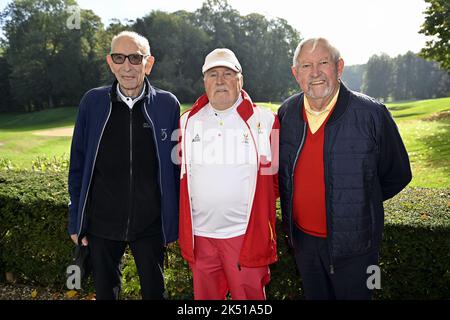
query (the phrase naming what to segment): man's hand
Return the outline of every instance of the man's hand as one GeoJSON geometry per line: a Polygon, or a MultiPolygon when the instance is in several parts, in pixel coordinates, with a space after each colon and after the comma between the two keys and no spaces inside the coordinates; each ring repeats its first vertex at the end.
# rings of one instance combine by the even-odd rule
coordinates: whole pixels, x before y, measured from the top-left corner
{"type": "MultiPolygon", "coordinates": [[[[71,238],[74,243],[78,245],[78,238],[77,234],[73,234],[69,236],[71,237],[71,238]]],[[[83,237],[81,242],[83,246],[87,246],[88,245],[88,241],[86,237],[83,237]]]]}

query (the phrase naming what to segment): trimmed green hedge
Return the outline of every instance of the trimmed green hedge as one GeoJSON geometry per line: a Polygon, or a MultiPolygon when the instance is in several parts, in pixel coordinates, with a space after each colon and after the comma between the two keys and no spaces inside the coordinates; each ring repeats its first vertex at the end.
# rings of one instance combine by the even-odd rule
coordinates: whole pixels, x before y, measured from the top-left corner
{"type": "Polygon", "coordinates": [[[65,284],[64,280],[66,269],[71,260],[73,247],[67,233],[67,206],[68,202],[66,176],[61,173],[43,173],[0,171],[0,264],[3,270],[11,272],[22,281],[44,285],[48,285],[62,288],[65,284]]]}
{"type": "Polygon", "coordinates": [[[382,299],[450,299],[450,189],[407,188],[392,199],[385,202],[386,219],[384,236],[380,256],[381,261],[380,266],[382,275],[381,290],[377,291],[376,297],[382,299]]]}
{"type": "MultiPolygon", "coordinates": [[[[67,172],[20,172],[8,170],[0,171],[0,280],[4,279],[4,272],[13,272],[20,282],[33,283],[61,290],[65,289],[67,266],[71,264],[73,246],[66,231],[67,219],[67,172]]],[[[396,197],[385,203],[386,219],[380,266],[382,272],[381,287],[375,294],[375,299],[449,299],[450,285],[449,257],[450,241],[450,189],[408,188],[396,197]]],[[[271,267],[271,281],[267,288],[268,299],[302,299],[301,281],[296,269],[292,253],[287,245],[285,237],[278,222],[277,229],[279,256],[279,261],[271,267]]],[[[172,245],[166,250],[165,271],[168,299],[192,299],[192,279],[187,263],[181,258],[178,245],[172,245]]],[[[132,255],[126,254],[124,261],[124,298],[139,298],[139,284],[132,255]]]]}

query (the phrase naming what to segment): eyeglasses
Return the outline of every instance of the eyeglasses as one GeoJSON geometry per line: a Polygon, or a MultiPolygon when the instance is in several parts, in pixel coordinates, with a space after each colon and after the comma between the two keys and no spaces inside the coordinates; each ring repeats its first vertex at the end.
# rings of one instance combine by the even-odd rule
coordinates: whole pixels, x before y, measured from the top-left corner
{"type": "Polygon", "coordinates": [[[133,54],[128,55],[117,53],[113,53],[109,55],[111,56],[113,62],[116,64],[123,64],[125,61],[127,57],[129,61],[132,65],[140,65],[142,62],[143,58],[148,56],[149,55],[133,54]]]}

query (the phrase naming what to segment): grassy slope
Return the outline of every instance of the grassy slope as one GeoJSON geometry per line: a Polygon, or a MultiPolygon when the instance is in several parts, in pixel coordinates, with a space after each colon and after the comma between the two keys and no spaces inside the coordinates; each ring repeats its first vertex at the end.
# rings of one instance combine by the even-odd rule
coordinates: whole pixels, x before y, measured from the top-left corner
{"type": "Polygon", "coordinates": [[[413,172],[413,180],[411,185],[416,186],[439,187],[450,187],[450,109],[450,98],[439,99],[393,104],[388,105],[398,125],[401,134],[409,154],[413,172]],[[429,116],[440,112],[445,112],[445,116],[441,113],[441,117],[429,116]]]}
{"type": "MultiPolygon", "coordinates": [[[[439,187],[450,187],[449,167],[450,159],[450,116],[440,118],[429,121],[430,115],[440,112],[450,110],[450,98],[446,98],[387,104],[398,125],[411,159],[414,177],[412,185],[416,186],[439,187]]],[[[70,150],[70,137],[46,137],[33,135],[31,131],[62,127],[72,126],[76,116],[76,108],[60,108],[28,114],[0,114],[0,144],[0,159],[11,159],[15,165],[26,167],[30,167],[31,161],[40,156],[52,157],[56,155],[69,154],[70,150]]],[[[265,103],[257,104],[275,111],[278,109],[279,104],[265,103]]],[[[182,112],[190,108],[191,104],[182,104],[182,112]]]]}
{"type": "Polygon", "coordinates": [[[38,136],[33,134],[33,130],[42,130],[60,127],[66,127],[73,126],[76,116],[77,108],[66,108],[51,109],[33,113],[19,114],[4,114],[0,115],[0,141],[3,145],[0,148],[0,158],[11,160],[15,166],[24,167],[29,168],[33,160],[40,156],[52,157],[70,153],[70,137],[56,137],[38,136]]]}
{"type": "Polygon", "coordinates": [[[9,131],[18,132],[36,130],[40,130],[52,128],[73,126],[76,116],[77,108],[67,107],[63,108],[50,109],[38,112],[28,113],[22,113],[0,114],[0,132],[9,131]]]}

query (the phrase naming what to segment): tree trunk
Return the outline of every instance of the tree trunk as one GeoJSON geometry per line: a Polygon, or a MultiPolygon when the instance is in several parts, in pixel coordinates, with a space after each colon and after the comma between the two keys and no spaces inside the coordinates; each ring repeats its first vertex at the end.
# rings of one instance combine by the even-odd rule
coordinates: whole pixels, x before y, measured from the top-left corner
{"type": "Polygon", "coordinates": [[[53,98],[51,95],[49,95],[48,100],[48,106],[50,109],[54,107],[54,103],[53,98]]]}

